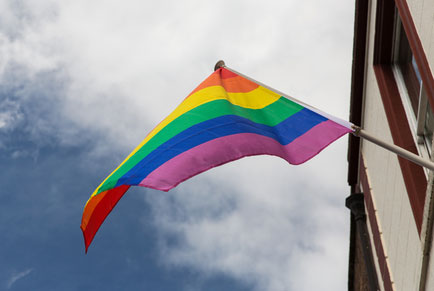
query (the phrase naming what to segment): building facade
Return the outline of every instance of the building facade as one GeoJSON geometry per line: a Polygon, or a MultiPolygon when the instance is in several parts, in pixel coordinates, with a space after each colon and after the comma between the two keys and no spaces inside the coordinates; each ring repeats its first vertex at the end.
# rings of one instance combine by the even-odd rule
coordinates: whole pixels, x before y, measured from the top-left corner
{"type": "MultiPolygon", "coordinates": [[[[434,81],[432,73],[434,66],[434,0],[356,0],[355,26],[351,94],[350,121],[383,140],[395,144],[427,159],[433,159],[432,146],[434,123],[434,81]]],[[[434,258],[432,249],[433,231],[433,175],[427,170],[367,141],[351,136],[349,140],[348,161],[348,182],[351,187],[351,194],[345,203],[351,210],[351,228],[348,290],[434,290],[434,258]]]]}

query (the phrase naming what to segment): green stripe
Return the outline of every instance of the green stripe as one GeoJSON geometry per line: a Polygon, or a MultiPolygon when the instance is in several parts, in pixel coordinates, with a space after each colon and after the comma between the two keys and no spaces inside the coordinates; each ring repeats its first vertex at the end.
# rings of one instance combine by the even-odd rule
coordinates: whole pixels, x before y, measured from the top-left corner
{"type": "Polygon", "coordinates": [[[155,149],[179,133],[199,123],[224,115],[237,115],[249,119],[254,122],[270,126],[274,126],[296,113],[304,108],[300,105],[291,101],[284,97],[280,97],[277,101],[261,109],[250,109],[235,105],[224,99],[215,100],[201,105],[181,115],[163,128],[151,139],[145,144],[132,156],[114,173],[105,182],[99,189],[97,194],[103,191],[113,188],[119,179],[139,162],[155,149]]]}

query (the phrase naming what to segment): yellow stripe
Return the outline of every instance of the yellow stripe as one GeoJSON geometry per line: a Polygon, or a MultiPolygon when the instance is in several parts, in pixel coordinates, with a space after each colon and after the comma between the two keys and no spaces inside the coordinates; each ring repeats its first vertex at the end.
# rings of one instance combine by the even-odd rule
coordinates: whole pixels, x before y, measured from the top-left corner
{"type": "Polygon", "coordinates": [[[133,155],[147,142],[163,128],[171,122],[183,114],[205,103],[220,99],[226,99],[233,104],[243,107],[253,109],[261,109],[278,100],[282,96],[261,86],[249,92],[243,93],[229,93],[221,86],[210,86],[194,93],[187,98],[167,117],[157,126],[151,131],[148,135],[108,177],[103,181],[93,193],[91,197],[95,196],[99,189],[111,175],[115,172],[133,155]]]}

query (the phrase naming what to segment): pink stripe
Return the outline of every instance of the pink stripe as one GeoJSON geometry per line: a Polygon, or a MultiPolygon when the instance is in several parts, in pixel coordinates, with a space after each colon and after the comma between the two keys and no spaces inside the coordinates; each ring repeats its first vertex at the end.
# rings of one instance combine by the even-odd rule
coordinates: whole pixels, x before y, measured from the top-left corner
{"type": "Polygon", "coordinates": [[[182,182],[196,175],[209,169],[243,157],[264,154],[278,156],[295,165],[300,164],[308,160],[317,154],[328,145],[351,130],[332,121],[328,120],[319,124],[286,146],[283,146],[272,138],[250,133],[236,134],[215,139],[195,147],[173,158],[162,165],[147,176],[139,185],[159,190],[167,191],[173,188],[182,182]]]}

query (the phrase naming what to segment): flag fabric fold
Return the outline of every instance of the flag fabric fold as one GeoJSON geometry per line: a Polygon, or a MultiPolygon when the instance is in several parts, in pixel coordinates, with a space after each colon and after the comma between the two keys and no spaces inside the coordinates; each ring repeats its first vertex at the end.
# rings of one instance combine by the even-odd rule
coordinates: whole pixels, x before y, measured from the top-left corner
{"type": "Polygon", "coordinates": [[[280,95],[225,68],[219,68],[195,89],[174,111],[155,128],[148,135],[141,143],[100,185],[92,194],[85,206],[81,225],[87,250],[101,224],[130,186],[141,186],[159,190],[168,191],[189,178],[209,169],[243,157],[264,154],[278,156],[295,165],[303,163],[317,154],[328,145],[343,135],[351,131],[352,124],[280,95]]]}

